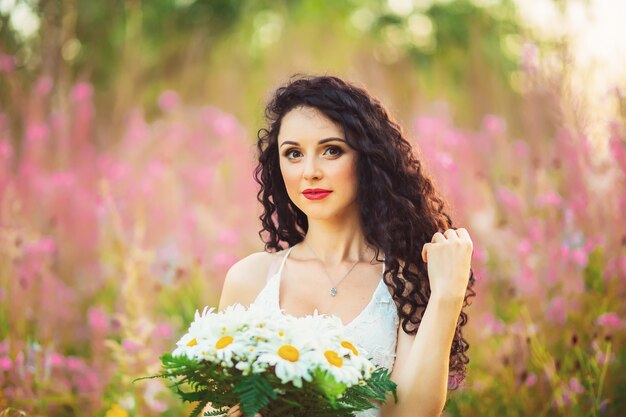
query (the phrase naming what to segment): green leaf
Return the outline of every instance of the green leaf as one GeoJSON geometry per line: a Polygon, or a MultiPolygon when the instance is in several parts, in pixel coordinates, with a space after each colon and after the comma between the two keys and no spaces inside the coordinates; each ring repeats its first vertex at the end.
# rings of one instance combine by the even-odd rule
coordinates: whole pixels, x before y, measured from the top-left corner
{"type": "Polygon", "coordinates": [[[270,383],[260,374],[253,374],[236,383],[233,392],[238,395],[241,409],[245,417],[253,417],[257,412],[270,403],[270,400],[276,399],[277,397],[270,383]]]}

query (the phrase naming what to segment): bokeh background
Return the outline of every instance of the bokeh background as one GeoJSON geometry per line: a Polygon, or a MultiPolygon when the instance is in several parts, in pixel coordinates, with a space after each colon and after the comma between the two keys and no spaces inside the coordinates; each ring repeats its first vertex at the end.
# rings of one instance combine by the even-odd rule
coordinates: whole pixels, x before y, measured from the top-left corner
{"type": "Polygon", "coordinates": [[[626,411],[626,355],[624,351],[626,312],[626,99],[626,37],[622,36],[626,12],[621,0],[438,0],[149,0],[105,1],[79,0],[0,0],[0,415],[59,416],[181,416],[192,409],[177,402],[161,379],[132,383],[133,378],[157,372],[161,353],[171,350],[198,308],[216,304],[226,270],[238,259],[262,248],[253,171],[257,130],[263,126],[263,108],[272,91],[295,73],[336,74],[360,84],[381,100],[405,130],[415,149],[451,206],[455,223],[469,229],[475,243],[473,266],[478,281],[465,336],[470,342],[468,376],[462,388],[450,394],[445,416],[623,416],[626,411]]]}

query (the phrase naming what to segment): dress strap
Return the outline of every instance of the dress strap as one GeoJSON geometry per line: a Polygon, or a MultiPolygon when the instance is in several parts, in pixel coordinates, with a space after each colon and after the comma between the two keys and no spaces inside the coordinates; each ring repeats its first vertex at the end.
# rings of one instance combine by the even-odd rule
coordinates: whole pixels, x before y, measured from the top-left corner
{"type": "Polygon", "coordinates": [[[281,276],[280,275],[281,273],[286,260],[290,252],[293,248],[295,246],[293,246],[289,248],[286,253],[282,260],[279,270],[278,269],[277,275],[281,276]]]}

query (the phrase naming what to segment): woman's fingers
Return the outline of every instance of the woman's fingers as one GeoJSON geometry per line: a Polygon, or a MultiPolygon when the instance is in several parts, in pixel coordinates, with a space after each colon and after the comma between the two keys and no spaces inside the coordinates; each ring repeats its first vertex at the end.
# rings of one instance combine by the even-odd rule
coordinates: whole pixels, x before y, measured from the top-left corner
{"type": "Polygon", "coordinates": [[[422,258],[425,264],[426,262],[427,264],[427,254],[428,246],[432,244],[431,243],[427,243],[425,244],[424,245],[421,254],[422,258]]]}
{"type": "Polygon", "coordinates": [[[462,240],[464,240],[470,243],[470,245],[473,249],[473,243],[470,236],[468,232],[465,228],[459,228],[458,230],[457,228],[457,233],[461,239],[462,240]]]}
{"type": "Polygon", "coordinates": [[[431,242],[432,243],[444,242],[447,240],[441,232],[436,232],[433,236],[431,242]]]}
{"type": "Polygon", "coordinates": [[[240,409],[240,405],[238,404],[229,409],[226,414],[227,417],[241,417],[244,415],[243,414],[240,409]]]}

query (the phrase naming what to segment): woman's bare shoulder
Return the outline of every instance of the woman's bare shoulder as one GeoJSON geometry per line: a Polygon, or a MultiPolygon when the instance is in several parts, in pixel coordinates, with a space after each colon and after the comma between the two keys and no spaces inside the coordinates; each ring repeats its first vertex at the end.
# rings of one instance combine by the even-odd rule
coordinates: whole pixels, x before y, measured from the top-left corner
{"type": "Polygon", "coordinates": [[[229,305],[237,303],[248,306],[253,302],[257,295],[266,284],[268,271],[272,262],[275,258],[277,254],[262,251],[253,253],[241,259],[231,266],[228,271],[225,278],[219,305],[220,310],[229,305]]]}

